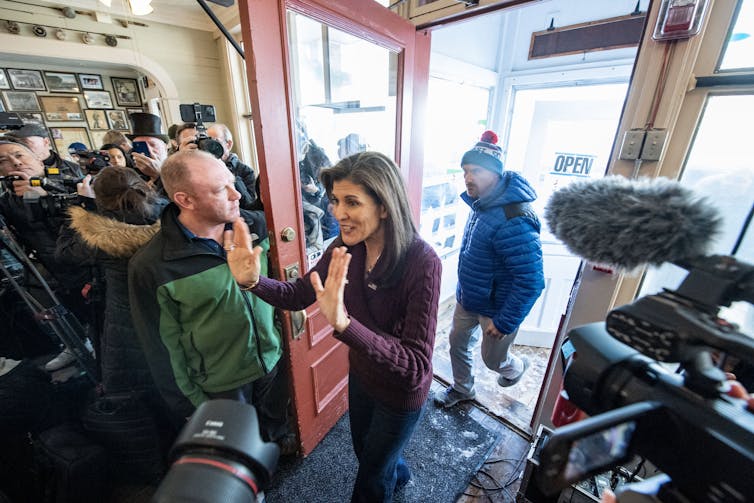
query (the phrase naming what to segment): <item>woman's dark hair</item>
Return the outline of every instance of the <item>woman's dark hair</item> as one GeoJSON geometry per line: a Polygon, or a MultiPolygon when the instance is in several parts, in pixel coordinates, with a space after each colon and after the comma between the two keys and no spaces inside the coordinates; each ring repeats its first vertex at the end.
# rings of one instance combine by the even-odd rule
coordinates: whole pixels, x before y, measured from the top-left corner
{"type": "Polygon", "coordinates": [[[102,145],[99,150],[105,150],[116,149],[120,150],[125,158],[126,166],[130,168],[134,168],[133,160],[129,154],[120,146],[112,143],[102,145]]]}
{"type": "Polygon", "coordinates": [[[103,211],[135,212],[141,216],[147,218],[151,216],[154,211],[154,205],[157,200],[157,196],[147,182],[141,178],[135,170],[129,168],[115,167],[111,166],[104,169],[97,175],[93,184],[96,206],[103,211]]]}
{"type": "Polygon", "coordinates": [[[347,180],[364,188],[377,204],[382,205],[387,213],[387,217],[384,221],[384,247],[378,264],[373,272],[373,276],[377,285],[382,287],[394,285],[403,276],[406,255],[411,244],[416,238],[417,232],[411,214],[406,188],[398,167],[390,158],[379,152],[368,151],[349,156],[341,160],[333,167],[322,170],[320,177],[329,197],[331,196],[334,183],[343,180],[347,180]]]}

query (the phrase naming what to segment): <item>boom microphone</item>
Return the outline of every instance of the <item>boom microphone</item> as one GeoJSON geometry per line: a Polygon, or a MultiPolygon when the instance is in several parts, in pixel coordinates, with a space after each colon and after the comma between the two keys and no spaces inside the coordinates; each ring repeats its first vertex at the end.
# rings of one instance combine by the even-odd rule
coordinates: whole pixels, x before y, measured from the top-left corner
{"type": "Polygon", "coordinates": [[[548,201],[544,216],[550,230],[573,253],[589,261],[627,270],[646,264],[658,265],[665,262],[674,262],[705,254],[712,239],[718,232],[721,221],[719,213],[707,200],[676,182],[665,178],[630,180],[617,175],[604,178],[573,183],[555,192],[548,201]]]}

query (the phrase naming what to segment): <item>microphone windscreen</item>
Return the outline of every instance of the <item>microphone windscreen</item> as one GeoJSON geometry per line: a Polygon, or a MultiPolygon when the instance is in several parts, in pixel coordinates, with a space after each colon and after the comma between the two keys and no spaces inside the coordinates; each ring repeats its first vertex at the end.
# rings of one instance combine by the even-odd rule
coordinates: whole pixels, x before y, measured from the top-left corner
{"type": "Polygon", "coordinates": [[[544,216],[550,230],[573,253],[589,261],[628,270],[647,264],[656,265],[705,254],[712,239],[718,233],[721,221],[718,211],[705,200],[677,182],[664,178],[631,180],[618,176],[610,176],[600,179],[576,182],[555,192],[548,201],[544,216]]]}

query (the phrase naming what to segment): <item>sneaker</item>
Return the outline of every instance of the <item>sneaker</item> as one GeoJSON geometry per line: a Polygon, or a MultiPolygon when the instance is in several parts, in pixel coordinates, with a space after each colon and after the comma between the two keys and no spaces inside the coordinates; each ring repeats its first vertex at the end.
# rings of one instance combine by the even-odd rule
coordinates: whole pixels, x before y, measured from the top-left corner
{"type": "Polygon", "coordinates": [[[461,393],[450,386],[443,392],[439,394],[435,394],[434,399],[435,404],[444,408],[448,408],[460,402],[473,400],[475,397],[475,392],[472,391],[470,394],[461,393]]]}
{"type": "Polygon", "coordinates": [[[290,456],[295,455],[298,451],[299,445],[295,434],[289,433],[283,437],[276,441],[276,442],[280,449],[280,456],[290,456]]]}
{"type": "Polygon", "coordinates": [[[67,348],[58,355],[47,363],[46,363],[44,367],[46,371],[51,372],[56,371],[63,368],[68,366],[76,362],[76,358],[72,352],[67,348]]]}
{"type": "Polygon", "coordinates": [[[517,377],[513,378],[507,378],[502,375],[498,376],[498,384],[503,387],[509,387],[514,385],[518,383],[521,379],[531,364],[526,356],[522,356],[521,359],[523,364],[523,368],[521,372],[517,377]]]}

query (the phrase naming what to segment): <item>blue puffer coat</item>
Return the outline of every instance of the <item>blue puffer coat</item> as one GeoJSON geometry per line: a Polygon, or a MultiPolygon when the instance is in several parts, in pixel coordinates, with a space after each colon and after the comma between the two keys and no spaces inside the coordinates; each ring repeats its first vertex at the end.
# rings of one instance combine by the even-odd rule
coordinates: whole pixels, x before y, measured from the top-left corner
{"type": "Polygon", "coordinates": [[[465,230],[460,254],[458,272],[457,301],[468,311],[490,317],[498,330],[504,334],[509,334],[515,331],[529,312],[544,288],[543,262],[540,238],[540,222],[532,211],[507,219],[504,206],[513,203],[528,203],[536,199],[536,192],[523,177],[514,172],[504,171],[500,181],[490,194],[478,199],[472,199],[465,191],[461,196],[472,209],[465,230]]]}

